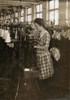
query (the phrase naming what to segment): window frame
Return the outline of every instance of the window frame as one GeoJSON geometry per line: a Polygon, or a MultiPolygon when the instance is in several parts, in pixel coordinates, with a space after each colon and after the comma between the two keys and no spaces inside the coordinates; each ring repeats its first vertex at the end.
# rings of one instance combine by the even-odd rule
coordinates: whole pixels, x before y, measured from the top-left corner
{"type": "Polygon", "coordinates": [[[32,7],[30,7],[28,8],[27,9],[27,22],[30,23],[31,23],[32,19],[32,7]],[[28,11],[30,9],[31,9],[31,12],[29,14],[28,11]],[[29,16],[31,16],[31,20],[28,19],[29,16]]]}
{"type": "Polygon", "coordinates": [[[40,15],[41,14],[43,13],[43,7],[42,3],[40,3],[36,5],[36,19],[37,18],[42,18],[44,16],[40,17],[40,15]],[[39,11],[37,11],[37,6],[39,6],[39,11]],[[40,10],[40,6],[42,5],[42,10],[40,10]],[[38,14],[39,16],[39,17],[37,17],[38,14]]]}
{"type": "Polygon", "coordinates": [[[59,23],[59,0],[51,0],[53,1],[49,1],[49,22],[52,22],[56,25],[60,24],[59,23]],[[53,5],[54,3],[54,5],[53,9],[50,9],[50,2],[51,2],[54,1],[53,5]],[[54,14],[53,18],[54,17],[52,21],[52,17],[50,19],[50,13],[53,12],[54,12],[54,14]],[[55,12],[58,11],[58,20],[56,20],[56,15],[55,17],[56,13],[55,12]],[[55,2],[58,1],[58,7],[56,9],[55,5],[55,2]]]}
{"type": "Polygon", "coordinates": [[[19,22],[24,22],[24,9],[23,7],[20,11],[20,17],[19,22]]]}

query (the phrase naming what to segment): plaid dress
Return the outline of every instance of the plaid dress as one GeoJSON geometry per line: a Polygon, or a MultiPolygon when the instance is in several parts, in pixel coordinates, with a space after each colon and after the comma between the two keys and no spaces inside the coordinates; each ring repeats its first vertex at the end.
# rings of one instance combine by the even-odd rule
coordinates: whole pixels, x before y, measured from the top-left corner
{"type": "Polygon", "coordinates": [[[43,48],[37,48],[36,53],[37,67],[38,67],[40,71],[39,76],[40,79],[45,79],[51,77],[52,77],[52,76],[54,73],[53,63],[52,62],[51,55],[48,49],[49,47],[50,39],[50,35],[47,31],[42,37],[38,36],[38,37],[36,41],[37,41],[37,46],[41,46],[43,48]]]}

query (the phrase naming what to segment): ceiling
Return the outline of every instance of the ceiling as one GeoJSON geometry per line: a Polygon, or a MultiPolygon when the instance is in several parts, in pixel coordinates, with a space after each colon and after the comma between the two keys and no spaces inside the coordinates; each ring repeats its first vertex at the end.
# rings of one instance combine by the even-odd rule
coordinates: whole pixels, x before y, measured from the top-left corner
{"type": "Polygon", "coordinates": [[[0,0],[0,13],[3,12],[1,13],[5,13],[5,12],[10,10],[10,12],[13,7],[15,8],[18,7],[29,7],[36,4],[40,2],[43,2],[47,0],[0,0]]]}
{"type": "Polygon", "coordinates": [[[26,7],[30,5],[32,5],[42,1],[42,2],[46,0],[0,0],[0,9],[3,9],[8,7],[9,6],[21,6],[19,5],[26,7]]]}

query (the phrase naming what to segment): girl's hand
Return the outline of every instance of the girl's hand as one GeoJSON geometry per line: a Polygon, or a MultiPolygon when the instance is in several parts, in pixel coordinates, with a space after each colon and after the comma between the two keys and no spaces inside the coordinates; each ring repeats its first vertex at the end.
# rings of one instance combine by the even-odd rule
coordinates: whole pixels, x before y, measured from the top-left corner
{"type": "Polygon", "coordinates": [[[36,48],[43,49],[43,47],[42,47],[38,45],[33,47],[36,48]]]}
{"type": "Polygon", "coordinates": [[[34,48],[37,48],[37,46],[34,46],[34,48]]]}

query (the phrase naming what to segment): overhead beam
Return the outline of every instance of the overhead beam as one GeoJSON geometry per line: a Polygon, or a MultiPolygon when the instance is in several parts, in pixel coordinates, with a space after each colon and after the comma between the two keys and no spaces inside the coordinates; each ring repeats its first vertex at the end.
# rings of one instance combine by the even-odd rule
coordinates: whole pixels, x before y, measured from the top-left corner
{"type": "Polygon", "coordinates": [[[22,5],[26,4],[24,5],[29,4],[37,4],[37,2],[29,2],[31,1],[26,2],[22,1],[18,1],[14,0],[15,1],[11,0],[0,0],[0,4],[7,4],[5,5],[11,4],[20,5],[18,4],[22,5]]]}
{"type": "Polygon", "coordinates": [[[43,0],[0,0],[0,9],[7,8],[5,7],[12,6],[18,6],[29,7],[33,5],[37,4],[42,1],[45,1],[43,0]]]}
{"type": "Polygon", "coordinates": [[[27,2],[38,2],[47,1],[49,0],[0,0],[1,1],[16,1],[25,2],[29,3],[27,2]]]}
{"type": "MultiPolygon", "coordinates": [[[[27,1],[32,2],[38,2],[45,1],[49,1],[47,0],[19,0],[20,1],[29,2],[27,1]]],[[[17,1],[18,1],[18,0],[17,0],[17,1]]]]}

